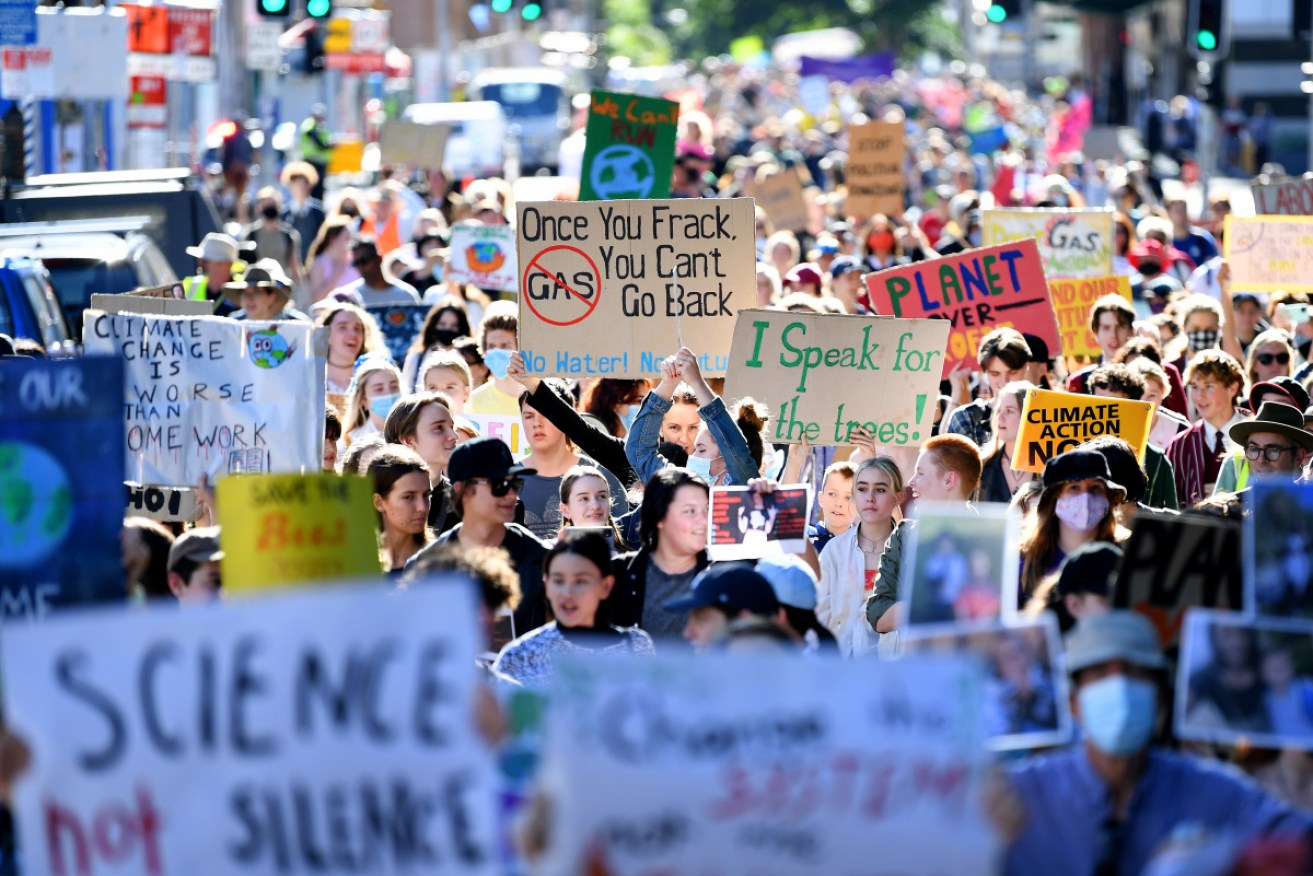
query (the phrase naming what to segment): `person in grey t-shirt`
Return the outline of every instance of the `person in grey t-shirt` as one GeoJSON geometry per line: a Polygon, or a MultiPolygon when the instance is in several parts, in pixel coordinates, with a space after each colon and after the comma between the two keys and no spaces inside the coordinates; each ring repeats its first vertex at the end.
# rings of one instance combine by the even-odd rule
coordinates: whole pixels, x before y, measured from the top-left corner
{"type": "MultiPolygon", "coordinates": [[[[351,265],[360,273],[360,279],[339,288],[352,300],[358,297],[365,308],[387,305],[421,304],[420,296],[413,286],[390,277],[384,272],[382,257],[373,238],[369,237],[359,237],[351,242],[351,265]]],[[[337,289],[330,294],[337,294],[337,289]]]]}

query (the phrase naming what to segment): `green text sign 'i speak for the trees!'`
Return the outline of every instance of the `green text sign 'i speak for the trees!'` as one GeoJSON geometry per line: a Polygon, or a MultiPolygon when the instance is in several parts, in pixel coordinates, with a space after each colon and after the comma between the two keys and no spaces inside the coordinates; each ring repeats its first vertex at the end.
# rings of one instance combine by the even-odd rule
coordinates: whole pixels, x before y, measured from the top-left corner
{"type": "Polygon", "coordinates": [[[669,197],[673,171],[679,104],[669,100],[596,90],[591,93],[580,187],[580,201],[631,199],[660,199],[669,197]]]}

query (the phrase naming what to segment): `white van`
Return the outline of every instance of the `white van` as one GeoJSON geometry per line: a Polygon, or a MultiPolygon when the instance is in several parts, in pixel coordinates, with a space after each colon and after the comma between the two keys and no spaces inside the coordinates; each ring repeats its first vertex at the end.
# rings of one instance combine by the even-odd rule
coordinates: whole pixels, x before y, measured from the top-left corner
{"type": "Polygon", "coordinates": [[[559,164],[560,143],[569,131],[571,113],[568,75],[559,69],[535,67],[491,68],[478,73],[470,82],[469,93],[472,99],[495,101],[503,108],[517,137],[522,171],[527,174],[546,167],[556,174],[559,164]]]}
{"type": "Polygon", "coordinates": [[[444,166],[449,169],[454,178],[501,176],[504,170],[509,124],[501,106],[493,101],[471,101],[465,102],[430,103],[410,104],[403,112],[403,119],[421,124],[444,124],[451,127],[451,134],[446,145],[444,166]]]}

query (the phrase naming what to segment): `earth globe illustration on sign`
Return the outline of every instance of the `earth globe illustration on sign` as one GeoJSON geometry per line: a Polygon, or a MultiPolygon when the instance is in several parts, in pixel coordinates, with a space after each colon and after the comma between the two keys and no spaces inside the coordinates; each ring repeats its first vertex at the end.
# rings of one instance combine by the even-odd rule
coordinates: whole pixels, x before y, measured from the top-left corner
{"type": "Polygon", "coordinates": [[[268,369],[276,368],[289,358],[294,351],[294,347],[285,338],[278,334],[277,329],[271,328],[250,333],[248,341],[248,347],[252,360],[257,367],[268,369]]]}
{"type": "Polygon", "coordinates": [[[638,147],[622,144],[617,144],[604,149],[594,157],[589,177],[594,191],[601,199],[641,199],[649,197],[655,183],[655,171],[650,157],[638,147]]]}
{"type": "Polygon", "coordinates": [[[71,528],[74,514],[73,494],[67,474],[59,461],[42,448],[21,441],[2,441],[0,445],[0,567],[26,567],[45,558],[62,546],[71,528]]]}

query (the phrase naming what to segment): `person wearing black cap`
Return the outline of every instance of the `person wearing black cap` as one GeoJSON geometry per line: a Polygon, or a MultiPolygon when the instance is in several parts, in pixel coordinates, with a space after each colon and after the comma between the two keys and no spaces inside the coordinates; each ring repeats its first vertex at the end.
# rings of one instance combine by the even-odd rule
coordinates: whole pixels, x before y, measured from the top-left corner
{"type": "MultiPolygon", "coordinates": [[[[1111,611],[1083,618],[1065,639],[1066,667],[1071,679],[1071,711],[1082,732],[1082,741],[1048,755],[1019,762],[1008,771],[1007,787],[990,807],[997,823],[1014,826],[1002,872],[1008,876],[1039,874],[1095,876],[1157,872],[1304,872],[1259,865],[1239,871],[1225,865],[1218,870],[1177,861],[1165,868],[1154,868],[1153,861],[1185,826],[1199,847],[1223,837],[1236,842],[1231,854],[1237,856],[1249,841],[1271,835],[1305,842],[1313,828],[1311,816],[1270,796],[1237,770],[1152,746],[1152,741],[1170,691],[1166,676],[1168,665],[1154,627],[1144,616],[1128,611],[1111,611]]],[[[1223,852],[1213,847],[1210,862],[1223,852]]]]}
{"type": "Polygon", "coordinates": [[[477,438],[457,447],[451,455],[446,474],[452,485],[452,502],[461,522],[417,554],[411,563],[446,544],[454,543],[467,547],[499,547],[506,551],[520,578],[521,601],[514,613],[515,633],[520,636],[543,625],[547,619],[541,566],[549,546],[527,529],[513,522],[523,474],[533,474],[534,470],[515,463],[508,447],[497,438],[477,438]]]}
{"type": "Polygon", "coordinates": [[[777,622],[781,619],[780,605],[770,582],[748,563],[725,563],[708,568],[694,580],[691,592],[684,597],[667,602],[664,607],[669,612],[689,612],[683,635],[696,651],[704,651],[722,641],[732,620],[754,616],[777,622]]]}
{"type": "Polygon", "coordinates": [[[862,301],[864,291],[861,282],[864,270],[861,260],[853,256],[839,256],[832,261],[829,268],[829,291],[843,305],[846,312],[852,314],[870,315],[871,311],[862,301]]]}
{"type": "Polygon", "coordinates": [[[1054,612],[1062,632],[1067,632],[1084,618],[1109,611],[1112,592],[1123,555],[1122,550],[1115,545],[1103,542],[1093,542],[1080,548],[1064,560],[1057,574],[1045,579],[1028,609],[1028,613],[1047,609],[1054,612]]]}
{"type": "Polygon", "coordinates": [[[1085,544],[1096,541],[1115,542],[1117,530],[1113,507],[1121,502],[1125,489],[1113,480],[1104,457],[1093,450],[1075,449],[1050,458],[1046,463],[1042,478],[1043,489],[1031,531],[1023,540],[1021,547],[1022,564],[1021,581],[1023,598],[1029,598],[1036,592],[1043,578],[1056,570],[1064,559],[1085,544]]]}
{"type": "MultiPolygon", "coordinates": [[[[1175,510],[1179,508],[1173,467],[1163,451],[1149,444],[1146,448],[1143,475],[1147,478],[1142,497],[1123,501],[1132,504],[1142,500],[1148,507],[1175,510]]],[[[1097,397],[1119,398],[1138,401],[1143,399],[1147,388],[1145,380],[1141,372],[1121,363],[1105,363],[1096,367],[1087,381],[1087,386],[1091,394],[1097,397]]],[[[1129,486],[1117,476],[1114,470],[1114,478],[1125,486],[1129,486]]],[[[1129,525],[1125,519],[1122,524],[1129,525]]]]}
{"type": "Polygon", "coordinates": [[[1030,354],[1025,371],[1025,380],[1043,389],[1052,389],[1055,381],[1060,383],[1060,377],[1055,375],[1054,381],[1050,381],[1050,375],[1053,370],[1054,360],[1044,339],[1036,335],[1028,333],[1022,333],[1030,350],[1030,354]]]}
{"type": "Polygon", "coordinates": [[[221,591],[221,572],[220,563],[224,555],[220,545],[220,527],[196,527],[178,537],[169,549],[167,565],[167,582],[170,591],[182,605],[207,603],[219,599],[221,591]]]}

